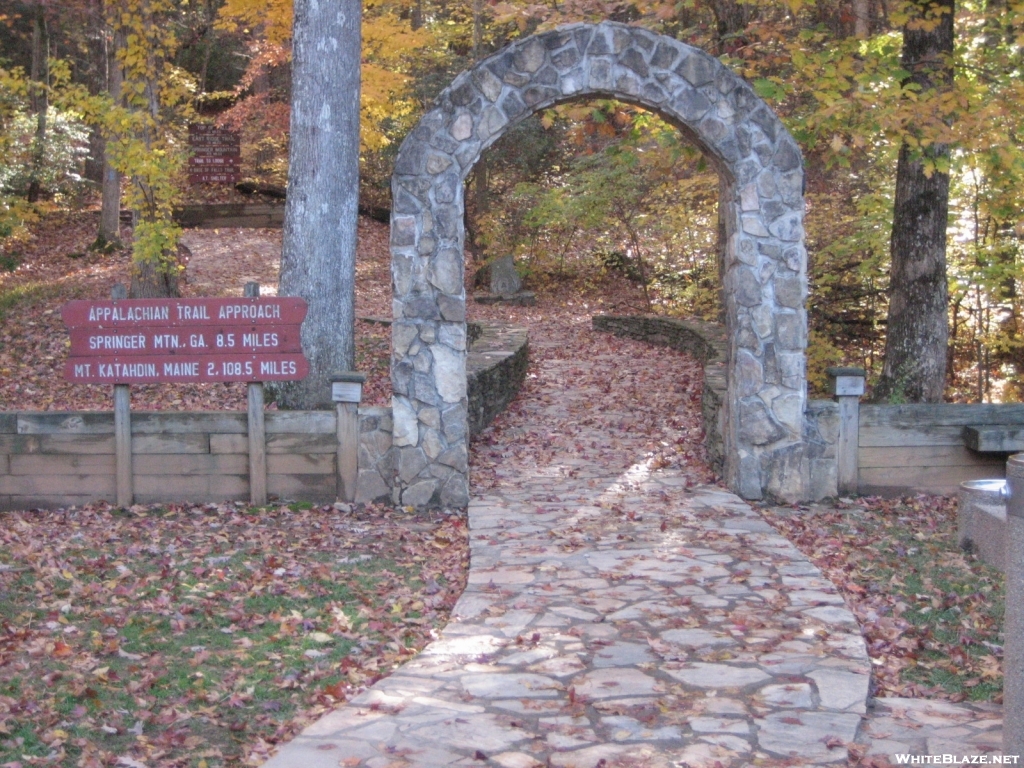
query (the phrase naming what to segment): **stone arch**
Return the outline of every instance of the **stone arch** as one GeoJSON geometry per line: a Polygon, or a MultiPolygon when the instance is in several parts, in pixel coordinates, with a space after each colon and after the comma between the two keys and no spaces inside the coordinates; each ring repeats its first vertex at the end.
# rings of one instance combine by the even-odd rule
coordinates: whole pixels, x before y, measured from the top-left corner
{"type": "Polygon", "coordinates": [[[727,239],[723,278],[724,298],[729,344],[727,394],[722,416],[727,484],[745,498],[759,498],[766,493],[792,499],[803,497],[806,472],[803,437],[806,396],[806,255],[804,242],[802,152],[777,117],[742,78],[702,51],[640,28],[607,22],[571,25],[520,40],[458,76],[404,141],[393,170],[391,236],[394,323],[392,369],[396,483],[402,504],[464,507],[469,500],[464,267],[464,179],[483,151],[515,123],[553,104],[587,96],[608,96],[656,111],[696,143],[719,171],[727,239]]]}

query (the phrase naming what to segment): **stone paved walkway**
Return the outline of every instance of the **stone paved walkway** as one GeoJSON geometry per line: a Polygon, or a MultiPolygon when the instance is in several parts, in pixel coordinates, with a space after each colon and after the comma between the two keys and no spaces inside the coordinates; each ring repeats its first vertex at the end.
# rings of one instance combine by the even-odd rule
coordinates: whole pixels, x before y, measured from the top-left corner
{"type": "MultiPolygon", "coordinates": [[[[754,763],[825,764],[846,761],[866,710],[870,664],[854,619],[831,583],[789,542],[774,532],[745,502],[718,487],[692,485],[680,470],[650,470],[643,461],[618,472],[567,449],[547,462],[503,466],[504,480],[470,504],[471,564],[469,584],[440,638],[391,676],[305,730],[266,764],[270,768],[470,766],[593,768],[620,766],[736,766],[754,763]]],[[[923,728],[959,727],[965,721],[946,712],[928,724],[908,719],[908,709],[887,712],[890,733],[877,730],[879,751],[928,748],[915,734],[923,728]]],[[[528,401],[524,418],[535,423],[562,421],[587,395],[571,385],[528,401]]],[[[621,411],[581,420],[567,445],[599,442],[630,413],[626,402],[621,411]]],[[[573,363],[548,354],[541,361],[541,378],[568,382],[573,363]]]]}

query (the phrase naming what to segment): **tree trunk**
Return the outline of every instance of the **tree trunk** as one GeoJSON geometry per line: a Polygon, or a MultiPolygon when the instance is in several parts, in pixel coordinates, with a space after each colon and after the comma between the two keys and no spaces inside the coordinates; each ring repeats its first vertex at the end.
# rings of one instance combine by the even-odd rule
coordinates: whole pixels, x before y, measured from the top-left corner
{"type": "Polygon", "coordinates": [[[734,0],[709,0],[709,6],[715,18],[715,39],[716,53],[720,55],[735,50],[744,44],[741,34],[756,14],[756,6],[752,3],[734,0]]]}
{"type": "MultiPolygon", "coordinates": [[[[103,165],[101,214],[97,238],[97,247],[104,248],[108,244],[116,244],[120,242],[121,175],[108,160],[105,139],[103,145],[103,165]]],[[[121,66],[117,58],[117,52],[123,46],[124,34],[120,29],[113,33],[111,45],[106,52],[107,84],[108,93],[115,104],[120,104],[123,78],[121,66]]]]}
{"type": "Polygon", "coordinates": [[[31,107],[36,116],[37,123],[32,152],[32,167],[27,194],[27,202],[34,203],[38,201],[41,191],[41,183],[40,179],[45,158],[45,148],[48,102],[46,87],[48,64],[47,49],[48,45],[46,21],[42,4],[36,4],[33,20],[32,53],[30,78],[31,107]]]}
{"type": "Polygon", "coordinates": [[[852,0],[852,11],[854,18],[854,36],[860,39],[866,39],[870,34],[870,0],[852,0]]]}
{"type": "MultiPolygon", "coordinates": [[[[949,146],[933,143],[919,151],[903,143],[898,158],[892,237],[888,321],[883,374],[873,393],[876,399],[898,402],[941,402],[944,396],[948,334],[948,288],[946,272],[946,236],[949,196],[949,176],[935,169],[935,162],[949,159],[949,146]]],[[[954,0],[924,1],[917,3],[918,16],[904,27],[903,67],[911,73],[908,81],[919,85],[921,94],[950,86],[953,76],[951,62],[954,38],[954,0]]]]}
{"type": "Polygon", "coordinates": [[[354,285],[358,200],[361,36],[359,0],[296,0],[294,14],[292,86],[289,167],[279,294],[305,297],[310,309],[302,328],[303,349],[310,363],[310,374],[304,381],[285,384],[278,390],[278,403],[287,408],[332,408],[330,374],[354,368],[354,285]]]}
{"type": "MultiPolygon", "coordinates": [[[[175,297],[179,295],[180,254],[182,249],[175,243],[173,251],[165,247],[158,257],[139,258],[137,251],[133,262],[129,297],[134,298],[175,297]]],[[[150,47],[147,52],[146,79],[141,83],[145,102],[143,108],[149,113],[150,121],[143,130],[142,137],[147,154],[152,151],[160,127],[161,83],[160,78],[164,62],[163,58],[164,52],[155,47],[150,47]]],[[[160,209],[157,197],[158,193],[143,174],[132,175],[131,182],[141,193],[143,204],[133,211],[134,234],[137,243],[140,235],[140,224],[151,225],[167,218],[168,214],[160,209]]],[[[167,19],[158,17],[150,0],[142,0],[140,10],[147,39],[155,39],[154,31],[167,19]]]]}

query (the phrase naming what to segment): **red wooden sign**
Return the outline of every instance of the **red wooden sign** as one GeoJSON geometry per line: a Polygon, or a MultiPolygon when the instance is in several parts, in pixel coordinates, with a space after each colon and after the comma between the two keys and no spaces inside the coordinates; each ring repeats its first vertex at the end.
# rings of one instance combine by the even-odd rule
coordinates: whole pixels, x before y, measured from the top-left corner
{"type": "Polygon", "coordinates": [[[298,380],[308,375],[309,365],[301,353],[300,326],[307,312],[306,301],[295,297],[267,297],[263,298],[222,298],[74,301],[65,304],[61,314],[72,335],[70,355],[65,368],[65,377],[73,382],[121,384],[175,382],[277,381],[298,380]]]}

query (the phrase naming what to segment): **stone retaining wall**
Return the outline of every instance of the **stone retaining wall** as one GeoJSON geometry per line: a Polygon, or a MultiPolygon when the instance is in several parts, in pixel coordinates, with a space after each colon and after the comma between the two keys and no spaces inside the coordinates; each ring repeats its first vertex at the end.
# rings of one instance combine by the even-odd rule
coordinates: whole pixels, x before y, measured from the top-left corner
{"type": "MultiPolygon", "coordinates": [[[[592,321],[594,328],[620,336],[676,349],[692,355],[704,365],[704,381],[702,393],[702,414],[708,463],[720,475],[724,474],[725,456],[724,431],[727,384],[727,331],[722,325],[703,321],[653,316],[595,316],[592,321]]],[[[836,495],[837,479],[838,404],[831,401],[808,401],[804,421],[804,437],[805,449],[798,469],[804,476],[805,498],[815,500],[836,495]]]]}

